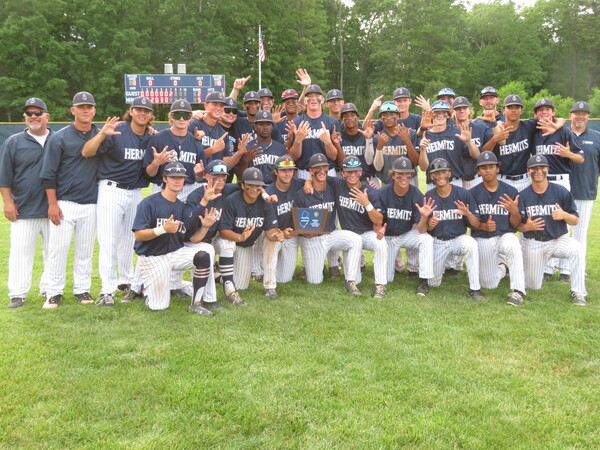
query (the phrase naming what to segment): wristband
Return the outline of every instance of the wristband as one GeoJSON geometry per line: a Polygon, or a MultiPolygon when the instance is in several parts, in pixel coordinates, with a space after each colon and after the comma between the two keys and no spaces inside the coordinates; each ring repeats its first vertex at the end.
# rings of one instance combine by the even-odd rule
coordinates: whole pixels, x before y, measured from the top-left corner
{"type": "Polygon", "coordinates": [[[265,192],[264,191],[261,195],[261,197],[265,200],[269,198],[269,195],[265,192]]]}
{"type": "Polygon", "coordinates": [[[374,208],[372,204],[370,202],[365,208],[367,212],[369,212],[373,210],[374,208]]]}
{"type": "Polygon", "coordinates": [[[162,235],[166,233],[166,230],[165,230],[163,225],[162,225],[153,229],[154,232],[156,236],[158,236],[162,235]]]}

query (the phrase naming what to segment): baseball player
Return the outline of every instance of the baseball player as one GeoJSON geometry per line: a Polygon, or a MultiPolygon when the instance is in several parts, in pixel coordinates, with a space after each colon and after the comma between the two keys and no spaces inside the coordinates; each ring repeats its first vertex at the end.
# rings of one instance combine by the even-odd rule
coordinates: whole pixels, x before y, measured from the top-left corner
{"type": "Polygon", "coordinates": [[[492,129],[496,127],[498,121],[506,122],[505,114],[497,110],[497,105],[499,101],[499,96],[495,88],[491,86],[487,86],[482,89],[480,93],[479,103],[483,110],[483,114],[474,120],[473,122],[485,125],[489,128],[492,129]]]}
{"type": "Polygon", "coordinates": [[[433,266],[433,277],[429,284],[435,287],[441,285],[446,259],[450,256],[466,256],[466,262],[470,288],[469,295],[473,300],[480,301],[485,299],[480,289],[479,264],[479,255],[477,243],[472,237],[466,234],[467,225],[475,230],[480,224],[477,205],[470,193],[463,188],[450,183],[452,175],[450,165],[444,158],[436,158],[431,162],[429,173],[436,187],[425,194],[426,201],[433,207],[438,207],[428,219],[428,230],[434,239],[433,246],[434,253],[433,266]]]}
{"type": "MultiPolygon", "coordinates": [[[[213,160],[208,164],[205,172],[206,184],[199,187],[189,195],[186,202],[189,211],[186,226],[192,233],[199,225],[197,218],[214,208],[216,221],[208,230],[202,241],[213,246],[215,251],[219,256],[219,264],[224,292],[229,302],[236,306],[242,306],[246,304],[241,298],[234,284],[234,261],[235,243],[221,238],[218,232],[219,223],[223,213],[224,204],[232,193],[240,191],[238,184],[226,184],[228,169],[224,162],[220,160],[213,160]]],[[[213,280],[209,280],[204,301],[208,304],[202,304],[208,309],[212,309],[209,304],[215,294],[213,294],[214,284],[213,280]]],[[[212,304],[218,308],[217,304],[212,304]]]]}
{"type": "Polygon", "coordinates": [[[326,95],[325,102],[329,112],[330,116],[339,121],[341,120],[341,110],[345,103],[344,98],[342,91],[337,89],[333,89],[328,91],[326,95]]]}
{"type": "MultiPolygon", "coordinates": [[[[410,113],[409,109],[412,102],[412,97],[409,90],[403,87],[400,87],[395,90],[393,94],[393,103],[397,106],[399,115],[398,120],[398,125],[404,125],[407,129],[410,128],[415,132],[420,128],[421,120],[421,115],[410,113]]],[[[381,100],[384,96],[381,96],[374,100],[364,120],[365,125],[370,119],[377,109],[381,108],[382,104],[381,100]]],[[[380,120],[374,122],[375,131],[379,132],[384,129],[383,124],[380,120]]]]}
{"type": "MultiPolygon", "coordinates": [[[[292,232],[294,227],[292,215],[292,210],[295,205],[295,193],[304,186],[304,180],[293,178],[297,169],[292,157],[285,155],[278,158],[275,164],[274,176],[275,182],[266,188],[266,193],[270,196],[276,196],[277,200],[274,204],[278,225],[285,238],[282,242],[265,239],[264,246],[265,271],[275,270],[276,276],[270,275],[265,278],[271,280],[276,279],[277,283],[285,283],[291,281],[297,264],[299,237],[292,232]]],[[[265,295],[269,298],[276,298],[275,284],[271,282],[265,282],[265,295]]]]}
{"type": "Polygon", "coordinates": [[[288,135],[288,123],[297,118],[299,109],[298,100],[299,96],[296,90],[292,89],[288,89],[283,92],[281,97],[282,103],[285,113],[285,115],[280,122],[275,124],[275,126],[282,139],[282,143],[286,146],[288,135]]]}
{"type": "Polygon", "coordinates": [[[429,217],[436,208],[431,200],[425,203],[423,194],[414,186],[409,183],[414,174],[414,169],[411,161],[402,155],[393,162],[390,177],[394,182],[379,189],[379,198],[385,226],[384,232],[388,250],[387,280],[390,284],[394,279],[395,272],[393,256],[397,254],[400,248],[404,248],[418,251],[418,259],[419,283],[417,289],[417,295],[424,296],[428,294],[428,284],[433,275],[433,238],[427,233],[429,217]]]}
{"type": "MultiPolygon", "coordinates": [[[[279,230],[273,205],[265,202],[262,196],[264,182],[261,171],[256,168],[247,168],[242,176],[241,191],[228,196],[218,227],[221,238],[230,241],[236,245],[234,257],[234,269],[233,278],[236,288],[242,290],[248,287],[252,269],[252,245],[264,230],[266,239],[282,242],[284,238],[283,233],[279,230]]],[[[274,271],[266,270],[264,279],[265,289],[275,289],[276,280],[270,279],[268,275],[274,275],[274,271]]]]}
{"type": "MultiPolygon", "coordinates": [[[[336,161],[338,156],[338,151],[331,139],[331,135],[337,131],[341,131],[341,124],[335,119],[323,113],[322,108],[323,98],[321,88],[317,85],[312,84],[306,90],[306,113],[293,120],[294,130],[293,142],[289,149],[289,153],[299,167],[298,174],[299,178],[308,178],[309,161],[312,155],[319,153],[327,156],[331,162],[336,161]]],[[[336,172],[332,169],[330,175],[334,176],[336,172]]]]}
{"type": "Polygon", "coordinates": [[[115,290],[126,291],[131,287],[134,272],[132,249],[134,245],[134,234],[122,232],[131,229],[137,207],[142,198],[141,189],[148,186],[148,182],[142,175],[142,161],[150,135],[148,130],[152,119],[153,106],[149,99],[137,96],[133,101],[124,121],[119,123],[117,117],[108,118],[105,124],[98,134],[84,145],[82,152],[83,157],[90,158],[98,155],[99,161],[98,177],[97,228],[103,231],[98,234],[99,254],[99,272],[102,283],[100,292],[99,303],[107,306],[114,303],[115,290]],[[117,277],[117,262],[119,267],[119,274],[117,277]]]}
{"type": "Polygon", "coordinates": [[[359,128],[359,116],[356,106],[352,103],[345,103],[341,109],[341,119],[343,126],[343,130],[340,137],[340,144],[345,156],[357,156],[361,162],[362,175],[363,179],[370,179],[374,177],[375,173],[373,165],[374,151],[373,130],[372,126],[365,129],[359,128]]]}
{"type": "Polygon", "coordinates": [[[98,157],[83,158],[82,149],[86,142],[95,136],[98,131],[92,121],[95,115],[95,100],[89,92],[78,92],[73,98],[70,110],[74,117],[73,123],[53,134],[50,138],[45,152],[40,176],[42,179],[48,200],[48,217],[52,223],[49,229],[49,240],[47,266],[48,282],[44,308],[49,309],[58,307],[66,281],[66,266],[72,235],[75,234],[75,250],[73,284],[73,291],[76,299],[81,303],[93,303],[94,299],[90,295],[92,264],[96,226],[97,179],[98,157]]]}
{"type": "Polygon", "coordinates": [[[531,180],[531,185],[519,193],[519,208],[522,218],[522,223],[518,229],[523,234],[522,243],[525,272],[525,284],[527,288],[536,290],[541,288],[543,279],[544,268],[549,258],[568,258],[571,277],[571,301],[577,305],[586,305],[585,272],[585,261],[580,243],[569,236],[567,225],[576,226],[578,222],[578,213],[572,196],[568,190],[557,184],[548,182],[547,177],[549,163],[544,155],[534,155],[528,161],[527,166],[531,180]]]}
{"type": "Polygon", "coordinates": [[[506,274],[506,266],[509,270],[511,291],[507,303],[516,306],[522,305],[525,292],[525,285],[522,253],[519,239],[515,236],[516,227],[520,225],[521,218],[518,206],[518,191],[513,187],[497,179],[499,171],[498,162],[494,153],[487,151],[481,154],[477,160],[477,167],[482,183],[469,190],[477,204],[481,219],[479,227],[473,229],[471,235],[477,242],[480,256],[480,282],[482,287],[486,289],[495,289],[506,274]]]}
{"type": "Polygon", "coordinates": [[[272,91],[266,88],[261,88],[263,89],[259,89],[258,93],[260,100],[261,105],[260,106],[262,111],[266,111],[270,112],[274,104],[274,99],[272,91]]]}
{"type": "MultiPolygon", "coordinates": [[[[426,131],[420,143],[419,165],[425,172],[429,166],[429,161],[438,158],[442,158],[449,164],[452,175],[450,182],[457,186],[462,186],[462,179],[464,175],[463,160],[468,157],[476,159],[479,155],[479,149],[473,140],[471,128],[467,125],[462,125],[457,128],[448,126],[451,110],[449,104],[443,101],[437,101],[432,106],[433,120],[431,129],[426,131]]],[[[434,184],[432,179],[428,176],[428,190],[434,189],[434,184]]],[[[426,121],[422,121],[421,128],[427,127],[426,121]]]]}
{"type": "MultiPolygon", "coordinates": [[[[342,230],[348,230],[360,236],[362,249],[374,252],[373,264],[375,276],[375,298],[384,298],[386,294],[387,276],[387,265],[388,253],[387,244],[382,235],[378,237],[373,228],[383,226],[383,217],[377,193],[367,182],[361,181],[362,170],[360,160],[355,156],[348,156],[343,159],[342,170],[342,178],[332,177],[327,177],[327,183],[333,187],[337,204],[336,204],[338,219],[342,230]]],[[[361,272],[359,271],[355,281],[358,285],[361,280],[361,272]]]]}
{"type": "MultiPolygon", "coordinates": [[[[377,136],[377,142],[375,150],[375,155],[373,163],[374,167],[377,171],[377,175],[383,184],[389,184],[393,182],[389,176],[394,161],[401,156],[407,156],[414,165],[418,164],[419,158],[419,154],[416,149],[417,145],[417,137],[414,131],[408,129],[402,124],[398,125],[398,107],[392,102],[385,102],[380,109],[379,117],[384,129],[377,136]]],[[[415,172],[415,176],[412,181],[415,186],[419,183],[415,172]]]]}
{"type": "MultiPolygon", "coordinates": [[[[145,302],[150,310],[163,310],[169,307],[170,301],[169,281],[172,272],[193,269],[193,280],[194,292],[189,312],[206,316],[212,315],[211,311],[201,306],[201,302],[210,271],[212,255],[195,247],[184,246],[184,238],[187,231],[183,222],[186,215],[184,203],[177,198],[185,183],[186,169],[182,163],[175,161],[167,164],[162,172],[164,187],[161,193],[157,193],[145,198],[138,206],[132,229],[135,234],[135,250],[139,257],[138,261],[145,289],[145,302]]],[[[202,226],[189,238],[193,242],[200,242],[216,219],[213,209],[202,218],[202,226]]]]}
{"type": "Polygon", "coordinates": [[[25,102],[23,113],[27,129],[11,136],[5,141],[0,151],[0,190],[3,200],[5,216],[11,223],[10,247],[8,284],[9,308],[18,308],[22,306],[31,286],[33,265],[37,241],[37,237],[41,235],[44,261],[44,272],[41,277],[39,286],[40,294],[45,296],[46,288],[49,227],[48,214],[48,203],[40,177],[43,158],[47,142],[53,132],[46,127],[50,116],[44,101],[38,98],[32,97],[25,102]]]}
{"type": "MultiPolygon", "coordinates": [[[[471,139],[480,151],[487,150],[493,150],[494,143],[487,144],[494,135],[492,128],[476,121],[471,121],[472,112],[470,103],[465,97],[461,96],[455,98],[453,105],[455,119],[457,126],[468,126],[471,130],[471,139]]],[[[477,174],[476,160],[469,155],[463,155],[463,188],[470,189],[480,183],[481,179],[477,174]]]]}
{"type": "Polygon", "coordinates": [[[300,237],[300,243],[303,265],[306,271],[307,281],[312,284],[320,284],[323,280],[323,269],[328,250],[344,251],[344,273],[346,281],[345,286],[347,291],[354,295],[361,295],[356,285],[356,281],[359,276],[359,267],[362,244],[362,240],[359,235],[350,231],[336,229],[335,220],[337,209],[336,197],[333,187],[327,183],[327,173],[329,169],[329,161],[323,153],[315,153],[308,162],[312,186],[312,193],[305,193],[302,189],[296,193],[295,206],[302,208],[325,209],[329,211],[325,227],[325,234],[319,235],[304,235],[300,237]]]}
{"type": "Polygon", "coordinates": [[[583,254],[585,259],[587,248],[587,235],[594,201],[597,197],[598,177],[600,170],[600,133],[587,127],[590,114],[590,105],[586,102],[580,101],[573,104],[571,108],[570,117],[571,124],[570,128],[578,147],[583,150],[585,160],[583,164],[577,164],[573,165],[570,179],[571,189],[579,215],[579,223],[573,227],[573,236],[581,245],[583,254]]]}

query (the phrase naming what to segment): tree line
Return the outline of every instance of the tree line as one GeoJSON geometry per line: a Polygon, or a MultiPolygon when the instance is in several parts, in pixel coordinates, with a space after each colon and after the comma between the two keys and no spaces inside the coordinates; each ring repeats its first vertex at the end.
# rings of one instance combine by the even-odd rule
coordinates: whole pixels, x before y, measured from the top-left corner
{"type": "Polygon", "coordinates": [[[354,0],[297,0],[292,3],[273,0],[218,1],[214,0],[4,0],[0,5],[0,121],[20,121],[21,106],[28,97],[37,96],[46,99],[54,121],[68,119],[70,98],[81,89],[92,92],[97,100],[98,117],[121,114],[124,109],[123,75],[127,73],[162,73],[164,63],[187,63],[187,73],[226,74],[228,91],[236,77],[252,75],[247,88],[258,89],[258,24],[262,25],[266,59],[262,67],[262,84],[278,95],[287,88],[296,87],[295,70],[304,66],[323,89],[339,88],[364,114],[375,97],[390,98],[394,89],[404,85],[413,93],[433,98],[441,87],[450,87],[476,104],[482,87],[492,84],[503,94],[518,93],[533,103],[540,96],[549,96],[559,105],[556,112],[564,117],[571,101],[585,99],[591,102],[594,116],[600,115],[600,3],[596,0],[538,0],[533,7],[519,8],[514,2],[478,4],[470,8],[453,0],[354,0]]]}

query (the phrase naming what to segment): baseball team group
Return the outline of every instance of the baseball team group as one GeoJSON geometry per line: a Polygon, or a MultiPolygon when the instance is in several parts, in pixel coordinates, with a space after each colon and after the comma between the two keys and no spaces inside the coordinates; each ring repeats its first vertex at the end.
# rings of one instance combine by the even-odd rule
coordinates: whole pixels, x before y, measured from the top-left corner
{"type": "Polygon", "coordinates": [[[251,77],[237,79],[229,96],[217,91],[207,94],[202,110],[194,111],[188,100],[176,99],[169,109],[169,128],[157,133],[153,126],[153,105],[147,97],[136,97],[123,117],[109,117],[101,127],[94,124],[96,102],[91,92],[76,92],[71,103],[72,123],[55,133],[48,128],[50,113],[44,100],[33,96],[24,103],[25,130],[9,137],[0,148],[0,184],[5,216],[11,223],[8,280],[9,309],[22,307],[31,287],[36,243],[41,235],[44,267],[38,288],[46,309],[58,307],[65,293],[69,249],[74,242],[73,291],[76,301],[114,307],[117,291],[123,303],[141,297],[150,310],[168,309],[171,297],[190,298],[189,311],[206,317],[223,308],[217,300],[217,285],[221,284],[225,298],[235,306],[247,305],[240,294],[253,279],[263,283],[265,297],[278,298],[277,285],[293,281],[300,248],[303,274],[308,284],[322,283],[326,264],[330,278],[342,278],[349,295],[361,295],[365,250],[373,252],[373,298],[385,298],[387,284],[403,273],[401,284],[413,284],[416,295],[425,296],[444,279],[466,270],[469,296],[477,302],[485,299],[482,289],[496,289],[503,277],[509,277],[508,305],[522,306],[528,289],[539,289],[554,277],[571,286],[570,302],[586,306],[586,238],[597,190],[600,165],[600,133],[587,127],[591,107],[585,100],[573,103],[568,121],[557,117],[551,99],[538,99],[532,119],[522,119],[523,101],[516,93],[501,99],[490,85],[481,90],[479,101],[484,113],[475,119],[470,101],[444,87],[433,102],[400,86],[389,101],[377,97],[363,118],[338,88],[324,93],[303,68],[295,72],[303,91],[285,89],[278,106],[270,89],[244,92],[241,109],[237,99],[251,77]],[[323,219],[320,232],[299,231],[295,207],[323,219]],[[98,271],[102,282],[97,300],[90,295],[95,238],[99,247],[98,271]],[[427,173],[425,194],[418,188],[418,169],[427,173]],[[412,103],[423,111],[419,116],[408,111],[412,103]],[[142,189],[152,184],[152,194],[142,198],[142,189]],[[191,282],[184,280],[183,271],[191,270],[191,282]]]}

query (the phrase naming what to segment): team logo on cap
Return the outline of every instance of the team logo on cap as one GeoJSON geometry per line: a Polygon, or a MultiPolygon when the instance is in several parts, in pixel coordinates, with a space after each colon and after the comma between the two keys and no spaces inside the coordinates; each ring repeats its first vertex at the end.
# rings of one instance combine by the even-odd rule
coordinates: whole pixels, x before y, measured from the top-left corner
{"type": "Polygon", "coordinates": [[[35,102],[35,98],[31,98],[26,102],[29,104],[34,104],[35,102]]]}
{"type": "Polygon", "coordinates": [[[517,99],[516,100],[516,95],[513,95],[512,97],[512,101],[516,101],[517,99]]]}
{"type": "Polygon", "coordinates": [[[182,99],[180,102],[180,107],[184,107],[185,105],[184,101],[182,99]]]}
{"type": "Polygon", "coordinates": [[[405,167],[406,167],[407,164],[405,160],[402,161],[402,166],[405,167]]]}
{"type": "Polygon", "coordinates": [[[145,105],[147,102],[146,98],[142,98],[141,101],[141,103],[145,105]]]}
{"type": "Polygon", "coordinates": [[[258,177],[258,172],[254,171],[252,173],[252,177],[255,179],[259,178],[258,177]]]}
{"type": "Polygon", "coordinates": [[[484,159],[486,159],[486,160],[490,158],[489,154],[487,152],[485,153],[484,154],[484,159]]]}
{"type": "Polygon", "coordinates": [[[539,156],[540,155],[536,156],[535,160],[537,161],[535,162],[540,162],[541,161],[541,157],[539,156]]]}
{"type": "Polygon", "coordinates": [[[579,108],[584,108],[584,104],[583,103],[579,103],[579,108]]]}
{"type": "Polygon", "coordinates": [[[87,100],[87,96],[84,92],[84,94],[82,94],[82,100],[87,100]]]}
{"type": "Polygon", "coordinates": [[[540,102],[540,104],[545,104],[546,102],[545,98],[544,100],[543,98],[540,102]]]}

